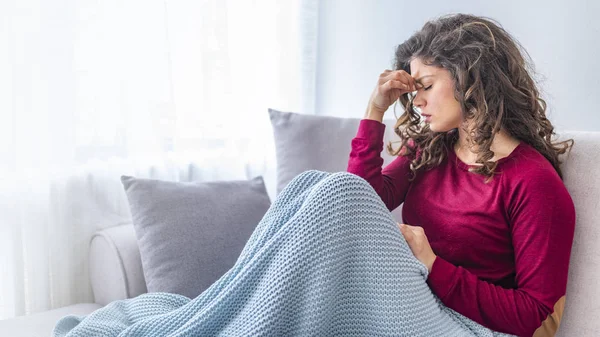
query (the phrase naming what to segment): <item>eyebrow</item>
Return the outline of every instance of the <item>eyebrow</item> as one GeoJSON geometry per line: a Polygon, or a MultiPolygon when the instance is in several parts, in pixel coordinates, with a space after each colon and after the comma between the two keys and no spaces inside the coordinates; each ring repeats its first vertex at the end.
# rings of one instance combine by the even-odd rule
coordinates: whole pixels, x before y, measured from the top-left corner
{"type": "Polygon", "coordinates": [[[422,79],[426,77],[435,76],[432,74],[428,75],[425,75],[417,79],[415,79],[415,81],[420,82],[421,80],[422,79]]]}

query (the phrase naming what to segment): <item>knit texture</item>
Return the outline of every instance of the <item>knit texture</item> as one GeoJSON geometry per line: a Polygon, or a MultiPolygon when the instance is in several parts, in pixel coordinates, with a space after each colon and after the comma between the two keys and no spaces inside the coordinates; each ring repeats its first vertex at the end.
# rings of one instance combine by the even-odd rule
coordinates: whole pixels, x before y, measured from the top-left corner
{"type": "Polygon", "coordinates": [[[255,229],[233,267],[195,299],[168,293],[147,293],[131,299],[115,301],[86,316],[67,316],[58,321],[52,336],[355,336],[509,336],[489,329],[444,306],[426,284],[427,267],[415,258],[385,204],[366,180],[352,173],[309,170],[298,175],[282,190],[255,229]]]}

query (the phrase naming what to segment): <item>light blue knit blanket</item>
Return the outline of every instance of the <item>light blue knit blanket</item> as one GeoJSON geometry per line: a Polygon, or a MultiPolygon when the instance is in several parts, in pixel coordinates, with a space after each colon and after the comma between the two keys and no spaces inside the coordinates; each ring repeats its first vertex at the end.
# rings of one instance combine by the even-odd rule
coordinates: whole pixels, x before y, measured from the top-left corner
{"type": "Polygon", "coordinates": [[[282,190],[255,229],[233,267],[195,299],[168,293],[147,293],[131,299],[115,301],[86,316],[67,316],[58,321],[52,336],[328,336],[510,336],[492,331],[444,306],[426,284],[427,268],[415,258],[400,231],[394,218],[370,184],[362,178],[347,172],[328,172],[309,170],[298,175],[282,190]]]}

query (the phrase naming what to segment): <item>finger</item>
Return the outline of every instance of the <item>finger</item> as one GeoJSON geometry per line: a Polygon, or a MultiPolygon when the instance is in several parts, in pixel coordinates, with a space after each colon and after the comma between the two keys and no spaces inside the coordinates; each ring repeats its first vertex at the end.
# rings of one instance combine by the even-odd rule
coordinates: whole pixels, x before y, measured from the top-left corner
{"type": "Polygon", "coordinates": [[[393,71],[388,69],[385,69],[379,76],[379,82],[380,84],[385,82],[391,73],[393,73],[393,71]]]}
{"type": "Polygon", "coordinates": [[[380,84],[384,84],[391,80],[400,81],[408,87],[402,87],[402,89],[412,91],[416,90],[414,79],[407,72],[403,70],[399,70],[387,72],[387,70],[380,75],[380,84]]]}
{"type": "Polygon", "coordinates": [[[411,91],[417,90],[416,89],[416,83],[414,78],[404,70],[399,70],[392,74],[392,76],[396,79],[401,81],[409,86],[411,91]]]}
{"type": "Polygon", "coordinates": [[[394,80],[392,79],[384,83],[383,88],[385,92],[387,92],[393,89],[399,89],[403,91],[410,91],[411,89],[412,88],[408,85],[398,80],[394,80]]]}
{"type": "Polygon", "coordinates": [[[421,89],[425,87],[422,83],[423,82],[418,81],[417,82],[415,78],[413,78],[413,82],[415,86],[416,90],[421,89]]]}
{"type": "Polygon", "coordinates": [[[414,233],[408,227],[404,226],[400,226],[401,233],[402,233],[405,238],[407,242],[412,243],[412,242],[414,238],[414,233]]]}
{"type": "Polygon", "coordinates": [[[424,229],[420,226],[415,226],[406,224],[405,226],[406,226],[412,230],[421,231],[424,229]]]}

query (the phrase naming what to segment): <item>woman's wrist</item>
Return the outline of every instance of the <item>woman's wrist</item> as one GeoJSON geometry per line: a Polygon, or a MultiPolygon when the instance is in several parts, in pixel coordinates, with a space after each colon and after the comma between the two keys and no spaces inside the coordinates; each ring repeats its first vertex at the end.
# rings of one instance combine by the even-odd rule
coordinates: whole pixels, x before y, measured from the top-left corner
{"type": "Polygon", "coordinates": [[[434,254],[432,258],[430,259],[429,260],[426,264],[427,268],[428,268],[428,272],[431,273],[433,265],[437,257],[438,256],[434,254]]]}
{"type": "Polygon", "coordinates": [[[374,108],[372,107],[368,107],[363,118],[364,119],[369,119],[378,121],[382,123],[385,112],[380,112],[374,108]]]}

